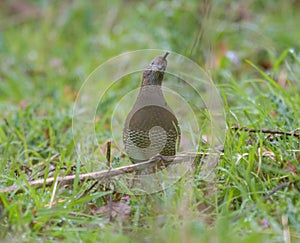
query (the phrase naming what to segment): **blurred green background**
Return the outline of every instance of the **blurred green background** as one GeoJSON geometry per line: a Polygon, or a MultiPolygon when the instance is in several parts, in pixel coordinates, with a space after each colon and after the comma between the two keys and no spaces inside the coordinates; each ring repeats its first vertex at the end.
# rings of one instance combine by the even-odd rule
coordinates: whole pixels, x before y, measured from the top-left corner
{"type": "MultiPolygon", "coordinates": [[[[170,50],[191,58],[202,66],[216,63],[218,69],[223,67],[227,72],[236,72],[244,78],[248,72],[235,64],[234,60],[242,62],[246,58],[258,63],[274,58],[287,48],[293,48],[296,52],[299,47],[299,32],[296,27],[299,22],[299,1],[245,1],[241,2],[231,1],[150,1],[125,1],[2,1],[0,29],[1,75],[1,100],[10,102],[15,104],[21,100],[62,99],[63,92],[68,92],[69,87],[72,91],[77,90],[88,75],[99,65],[109,58],[127,51],[149,48],[170,50]],[[228,58],[228,51],[230,60],[225,64],[228,58]]],[[[216,82],[223,82],[226,80],[216,79],[216,82]]]]}

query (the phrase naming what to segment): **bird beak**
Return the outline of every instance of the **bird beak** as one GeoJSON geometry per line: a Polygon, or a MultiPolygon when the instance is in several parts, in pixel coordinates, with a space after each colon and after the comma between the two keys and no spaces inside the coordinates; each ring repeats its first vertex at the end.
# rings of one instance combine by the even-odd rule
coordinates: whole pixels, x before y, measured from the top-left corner
{"type": "Polygon", "coordinates": [[[167,60],[166,59],[169,54],[169,52],[166,52],[164,56],[163,55],[163,60],[167,60]]]}

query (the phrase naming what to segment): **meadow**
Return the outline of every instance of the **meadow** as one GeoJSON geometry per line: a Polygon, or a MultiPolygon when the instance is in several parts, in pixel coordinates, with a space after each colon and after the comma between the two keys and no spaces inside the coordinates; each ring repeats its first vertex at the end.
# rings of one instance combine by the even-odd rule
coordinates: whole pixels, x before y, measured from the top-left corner
{"type": "MultiPolygon", "coordinates": [[[[295,0],[279,1],[248,0],[244,1],[210,0],[138,1],[133,0],[97,1],[50,1],[46,0],[2,1],[0,15],[0,242],[245,242],[300,242],[300,236],[300,62],[300,2],[295,0]],[[212,176],[206,180],[200,164],[195,166],[170,187],[156,193],[137,195],[116,191],[109,183],[104,186],[98,180],[80,180],[81,174],[107,169],[107,141],[111,141],[111,165],[114,169],[131,163],[120,147],[115,143],[110,120],[117,103],[124,92],[138,88],[141,72],[127,77],[106,93],[100,108],[96,112],[97,147],[93,153],[102,164],[92,163],[86,165],[77,153],[72,126],[74,106],[84,82],[95,69],[108,60],[126,52],[144,49],[168,50],[188,58],[199,65],[212,80],[222,101],[224,142],[217,150],[217,164],[212,170],[212,176]],[[74,175],[70,183],[58,181],[55,178],[74,175]],[[29,185],[32,180],[42,180],[39,186],[29,185]],[[54,178],[52,183],[46,184],[47,178],[54,178]]],[[[187,92],[185,96],[189,103],[199,108],[197,93],[187,92]]],[[[194,152],[208,149],[199,145],[194,152]]],[[[142,61],[147,64],[152,60],[145,57],[142,61]]],[[[172,76],[167,76],[166,84],[170,83],[172,76]]],[[[200,140],[206,136],[205,132],[200,133],[200,140]]],[[[199,113],[196,117],[204,117],[199,113]]]]}

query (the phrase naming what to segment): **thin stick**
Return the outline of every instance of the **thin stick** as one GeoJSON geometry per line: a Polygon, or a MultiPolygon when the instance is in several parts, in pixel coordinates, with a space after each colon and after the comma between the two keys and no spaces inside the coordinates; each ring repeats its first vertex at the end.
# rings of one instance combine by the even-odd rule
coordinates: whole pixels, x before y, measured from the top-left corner
{"type": "MultiPolygon", "coordinates": [[[[274,194],[280,190],[287,187],[294,182],[281,182],[274,188],[266,194],[263,196],[263,200],[267,200],[268,199],[274,194]]],[[[257,203],[256,202],[249,206],[249,208],[247,210],[233,217],[233,221],[235,221],[239,219],[245,215],[251,210],[256,207],[257,203]]]]}
{"type": "MultiPolygon", "coordinates": [[[[111,142],[110,140],[108,141],[107,142],[106,158],[107,166],[110,170],[111,168],[111,142]]],[[[108,215],[107,215],[111,223],[112,219],[112,193],[110,193],[109,196],[109,200],[108,204],[109,206],[108,215]]]]}
{"type": "Polygon", "coordinates": [[[106,146],[107,144],[106,157],[107,167],[110,168],[111,166],[111,141],[109,141],[111,140],[107,141],[106,146]]]}
{"type": "Polygon", "coordinates": [[[269,198],[278,191],[282,189],[283,188],[289,187],[288,186],[292,183],[290,182],[280,182],[282,183],[278,183],[280,184],[274,188],[265,195],[264,195],[263,199],[267,199],[269,198]]]}
{"type": "Polygon", "coordinates": [[[277,130],[267,129],[252,129],[245,127],[239,127],[237,124],[236,126],[232,126],[231,129],[234,130],[238,131],[239,130],[245,131],[251,133],[262,133],[275,134],[282,135],[293,136],[299,138],[300,138],[300,134],[299,133],[294,131],[286,132],[281,131],[277,130]]]}

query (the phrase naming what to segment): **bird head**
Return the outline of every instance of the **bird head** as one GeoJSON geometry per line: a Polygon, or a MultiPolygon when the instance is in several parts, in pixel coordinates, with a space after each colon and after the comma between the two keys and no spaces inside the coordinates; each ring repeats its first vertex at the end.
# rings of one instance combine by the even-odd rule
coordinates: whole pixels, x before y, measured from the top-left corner
{"type": "Polygon", "coordinates": [[[143,81],[142,85],[144,86],[149,85],[161,85],[164,75],[164,71],[165,71],[167,66],[167,62],[166,57],[167,57],[169,53],[167,51],[166,54],[163,56],[159,56],[153,59],[151,63],[146,67],[143,73],[143,81]]]}

